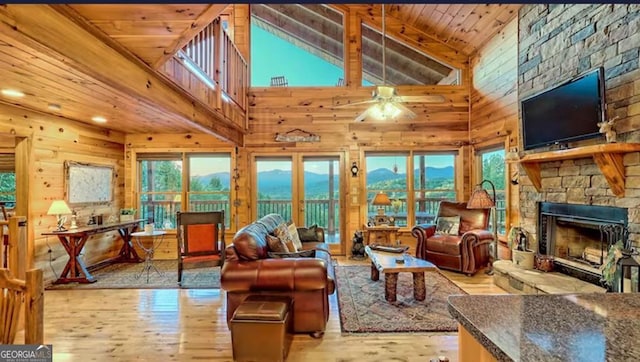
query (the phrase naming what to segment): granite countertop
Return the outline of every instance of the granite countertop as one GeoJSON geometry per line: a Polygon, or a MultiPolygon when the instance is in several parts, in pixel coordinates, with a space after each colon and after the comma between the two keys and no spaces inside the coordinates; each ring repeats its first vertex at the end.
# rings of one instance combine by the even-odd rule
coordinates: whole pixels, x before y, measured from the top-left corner
{"type": "Polygon", "coordinates": [[[448,308],[451,315],[490,352],[500,361],[640,361],[640,294],[594,293],[588,294],[544,295],[506,295],[450,296],[448,308]]]}

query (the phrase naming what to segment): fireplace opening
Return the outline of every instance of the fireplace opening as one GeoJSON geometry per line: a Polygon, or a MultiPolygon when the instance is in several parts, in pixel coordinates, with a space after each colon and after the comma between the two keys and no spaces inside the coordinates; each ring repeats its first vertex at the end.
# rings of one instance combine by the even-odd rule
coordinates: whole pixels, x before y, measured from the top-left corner
{"type": "Polygon", "coordinates": [[[542,201],[539,205],[539,236],[538,250],[540,254],[554,256],[555,270],[594,284],[601,285],[602,274],[600,268],[606,259],[609,246],[621,239],[626,242],[626,230],[628,210],[624,208],[601,206],[547,203],[542,201]]]}

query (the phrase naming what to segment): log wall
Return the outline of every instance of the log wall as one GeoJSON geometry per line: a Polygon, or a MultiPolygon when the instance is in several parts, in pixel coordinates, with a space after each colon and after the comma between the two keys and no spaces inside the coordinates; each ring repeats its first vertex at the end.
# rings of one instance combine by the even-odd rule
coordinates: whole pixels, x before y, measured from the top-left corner
{"type": "MultiPolygon", "coordinates": [[[[476,150],[493,146],[504,146],[507,152],[514,147],[518,147],[519,133],[518,92],[517,72],[518,60],[518,19],[514,19],[471,58],[471,68],[472,76],[470,118],[470,129],[469,133],[470,141],[476,150]]],[[[507,204],[507,231],[511,223],[518,223],[519,190],[517,185],[512,185],[509,181],[517,170],[517,164],[508,164],[506,170],[507,204]]],[[[471,174],[475,174],[475,170],[471,170],[471,174]]]]}
{"type": "MultiPolygon", "coordinates": [[[[24,210],[16,210],[17,215],[25,212],[28,221],[29,253],[34,259],[34,267],[43,269],[45,281],[51,282],[59,275],[68,259],[68,255],[56,237],[41,237],[41,233],[56,229],[56,216],[46,215],[52,200],[64,199],[64,161],[69,160],[79,162],[100,164],[113,166],[115,175],[114,198],[110,204],[104,205],[76,207],[70,204],[71,209],[77,212],[79,225],[84,225],[91,214],[116,215],[124,203],[124,134],[86,125],[59,117],[26,110],[16,106],[0,103],[0,133],[9,134],[27,138],[28,164],[16,165],[16,176],[29,186],[25,192],[18,191],[17,199],[24,196],[28,201],[24,210]]],[[[122,244],[116,231],[91,237],[87,243],[82,256],[89,265],[117,254],[122,244]]]]}

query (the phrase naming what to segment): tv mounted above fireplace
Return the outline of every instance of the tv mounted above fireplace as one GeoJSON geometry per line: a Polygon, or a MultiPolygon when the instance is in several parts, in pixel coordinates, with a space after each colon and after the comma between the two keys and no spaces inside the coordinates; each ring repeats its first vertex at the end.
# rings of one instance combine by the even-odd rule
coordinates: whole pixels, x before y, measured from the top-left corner
{"type": "Polygon", "coordinates": [[[597,123],[604,120],[605,106],[604,75],[603,67],[599,67],[568,81],[521,101],[523,138],[523,148],[527,150],[549,145],[559,144],[596,137],[600,134],[597,123]]]}

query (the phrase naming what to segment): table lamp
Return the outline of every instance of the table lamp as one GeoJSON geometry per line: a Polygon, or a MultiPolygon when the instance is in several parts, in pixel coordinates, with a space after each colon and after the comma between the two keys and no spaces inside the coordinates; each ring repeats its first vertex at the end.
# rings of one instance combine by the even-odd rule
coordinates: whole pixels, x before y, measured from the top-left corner
{"type": "Polygon", "coordinates": [[[497,244],[498,240],[497,231],[496,198],[495,185],[489,180],[485,179],[481,183],[477,184],[467,204],[467,208],[472,209],[490,209],[491,214],[490,215],[492,222],[493,240],[491,244],[490,252],[489,269],[486,270],[486,274],[491,275],[493,274],[493,262],[497,257],[497,244]],[[492,196],[489,195],[487,191],[481,186],[486,182],[491,186],[492,192],[492,196]]]}
{"type": "Polygon", "coordinates": [[[57,231],[65,231],[64,223],[66,222],[66,217],[62,216],[64,214],[71,214],[72,212],[71,210],[64,200],[54,200],[48,210],[47,215],[57,215],[57,231]]]}
{"type": "Polygon", "coordinates": [[[372,205],[376,206],[380,206],[379,207],[377,211],[378,215],[384,215],[384,207],[382,206],[387,206],[391,205],[391,202],[387,194],[382,191],[381,191],[377,193],[372,201],[372,205]]]}

